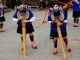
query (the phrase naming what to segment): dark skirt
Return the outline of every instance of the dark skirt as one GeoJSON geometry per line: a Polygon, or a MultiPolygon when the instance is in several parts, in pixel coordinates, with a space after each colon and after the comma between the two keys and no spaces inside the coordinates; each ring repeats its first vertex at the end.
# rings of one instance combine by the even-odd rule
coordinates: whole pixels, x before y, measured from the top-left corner
{"type": "Polygon", "coordinates": [[[80,17],[80,11],[78,12],[73,12],[73,17],[75,18],[80,17]]]}
{"type": "MultiPolygon", "coordinates": [[[[54,32],[51,28],[51,32],[50,36],[53,37],[59,37],[58,34],[58,32],[54,32]]],[[[66,29],[65,32],[61,32],[62,36],[62,37],[66,37],[67,35],[66,29]]]]}
{"type": "Polygon", "coordinates": [[[4,17],[0,17],[0,22],[1,22],[5,21],[5,17],[3,16],[4,17]]]}
{"type": "MultiPolygon", "coordinates": [[[[30,27],[26,27],[26,34],[29,33],[35,32],[34,31],[34,29],[32,24],[31,23],[30,27]]],[[[23,27],[19,26],[17,28],[17,33],[22,34],[22,28],[23,27]]]]}

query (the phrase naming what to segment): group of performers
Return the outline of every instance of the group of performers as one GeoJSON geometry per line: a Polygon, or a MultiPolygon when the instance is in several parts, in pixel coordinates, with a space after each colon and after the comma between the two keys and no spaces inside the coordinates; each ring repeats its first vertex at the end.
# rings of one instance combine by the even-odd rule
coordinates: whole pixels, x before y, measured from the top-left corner
{"type": "MultiPolygon", "coordinates": [[[[67,30],[66,31],[67,17],[67,12],[66,12],[68,8],[73,6],[73,13],[74,23],[74,27],[78,27],[78,24],[80,12],[80,2],[79,4],[80,0],[71,0],[73,1],[66,3],[68,4],[63,4],[58,2],[53,4],[53,6],[48,8],[51,8],[49,9],[49,13],[47,21],[49,21],[51,30],[50,34],[51,38],[52,36],[54,40],[53,41],[54,45],[54,49],[53,54],[57,54],[57,40],[59,36],[58,37],[57,27],[60,27],[61,28],[61,32],[65,45],[66,49],[67,47],[68,52],[71,52],[71,49],[68,45],[67,30]]],[[[17,29],[17,33],[21,34],[21,38],[20,36],[21,40],[21,42],[23,42],[22,31],[22,27],[25,27],[21,25],[23,24],[22,23],[26,24],[26,31],[27,29],[26,34],[30,33],[29,34],[29,36],[32,43],[31,44],[34,49],[37,49],[37,47],[34,42],[34,33],[33,35],[34,29],[32,23],[35,19],[35,17],[31,10],[28,9],[26,5],[20,5],[16,10],[14,14],[13,15],[13,21],[16,21],[18,26],[17,29]],[[23,23],[22,21],[23,19],[23,23]]],[[[4,7],[2,3],[1,0],[0,1],[0,32],[5,31],[2,29],[3,25],[4,20],[5,22],[4,12],[3,8],[5,8],[5,5],[4,7]]],[[[42,24],[44,22],[45,24],[46,20],[43,20],[42,24]]]]}

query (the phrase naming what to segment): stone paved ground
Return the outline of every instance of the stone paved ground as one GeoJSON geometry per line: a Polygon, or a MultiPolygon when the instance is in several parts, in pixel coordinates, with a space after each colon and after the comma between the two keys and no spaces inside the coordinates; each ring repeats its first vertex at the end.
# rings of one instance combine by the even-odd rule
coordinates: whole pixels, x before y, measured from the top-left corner
{"type": "MultiPolygon", "coordinates": [[[[22,46],[22,44],[20,42],[20,35],[16,33],[17,25],[17,24],[12,21],[12,16],[14,12],[15,11],[11,11],[10,13],[5,13],[6,21],[4,24],[4,26],[5,32],[1,33],[0,34],[0,60],[63,60],[62,54],[60,46],[60,44],[58,41],[58,53],[59,54],[55,55],[52,54],[53,50],[53,40],[50,39],[49,34],[50,32],[49,23],[47,23],[43,25],[38,28],[35,27],[43,20],[43,19],[45,12],[45,11],[36,10],[32,10],[34,14],[36,17],[36,19],[33,23],[35,31],[34,33],[35,35],[35,42],[38,47],[38,49],[34,50],[36,49],[32,49],[31,44],[29,37],[29,35],[27,35],[27,40],[28,54],[25,58],[23,55],[23,51],[21,50],[22,46]]],[[[72,49],[72,52],[70,53],[66,51],[68,50],[65,50],[67,55],[67,60],[80,60],[80,24],[79,22],[79,27],[76,28],[74,27],[73,26],[72,10],[69,10],[68,19],[67,34],[68,32],[69,45],[72,49]]]]}

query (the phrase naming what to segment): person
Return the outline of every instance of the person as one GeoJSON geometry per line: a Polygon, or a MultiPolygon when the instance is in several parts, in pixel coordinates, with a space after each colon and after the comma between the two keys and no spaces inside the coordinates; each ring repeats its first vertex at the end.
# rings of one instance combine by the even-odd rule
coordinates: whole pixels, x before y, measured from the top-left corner
{"type": "Polygon", "coordinates": [[[44,1],[40,0],[39,7],[39,9],[44,10],[42,9],[46,8],[46,3],[44,1]]]}
{"type": "MultiPolygon", "coordinates": [[[[53,7],[56,3],[54,2],[57,0],[52,0],[48,3],[49,13],[52,9],[53,11],[53,7]]],[[[52,37],[53,33],[52,35],[51,30],[50,31],[50,39],[54,39],[53,35],[52,37]]]]}
{"type": "Polygon", "coordinates": [[[49,22],[51,26],[50,25],[51,31],[52,35],[53,33],[54,41],[53,39],[54,45],[54,49],[53,54],[57,54],[57,42],[58,36],[57,27],[60,27],[63,40],[64,40],[65,46],[70,53],[71,51],[71,49],[68,45],[68,40],[67,35],[66,26],[67,22],[65,13],[63,12],[65,11],[60,10],[58,6],[56,5],[55,5],[51,13],[49,14],[48,19],[49,22]]]}
{"type": "MultiPolygon", "coordinates": [[[[34,43],[34,35],[33,32],[34,32],[34,28],[33,28],[32,22],[35,20],[35,17],[31,11],[32,11],[26,8],[25,5],[20,5],[14,14],[13,16],[13,21],[17,21],[18,27],[17,27],[17,33],[21,34],[21,42],[23,42],[23,37],[22,37],[22,27],[23,27],[21,22],[23,20],[23,23],[25,23],[26,24],[26,34],[28,34],[29,33],[29,36],[31,41],[31,44],[34,49],[37,49],[37,46],[35,45],[35,43],[34,43]],[[25,19],[24,19],[25,16],[25,19]],[[24,19],[24,20],[23,19],[24,19]]],[[[23,49],[23,48],[22,48],[23,49]]]]}
{"type": "MultiPolygon", "coordinates": [[[[48,4],[49,9],[50,7],[49,11],[53,10],[53,8],[55,4],[63,6],[62,9],[64,9],[64,11],[66,14],[66,15],[67,16],[67,10],[69,8],[65,8],[66,6],[67,5],[63,3],[56,0],[51,0],[48,4]]],[[[51,39],[55,38],[51,36],[53,35],[50,30],[50,39],[51,39]]],[[[66,20],[68,18],[66,17],[66,20]]],[[[66,3],[68,3],[67,1],[66,3]]]]}
{"type": "MultiPolygon", "coordinates": [[[[63,8],[66,6],[64,5],[70,2],[70,0],[61,0],[59,1],[63,3],[63,8]]],[[[65,9],[64,10],[66,17],[67,15],[66,20],[68,17],[68,12],[69,8],[67,8],[65,9]]]]}
{"type": "Polygon", "coordinates": [[[21,0],[17,0],[16,2],[15,9],[18,9],[16,8],[22,4],[22,1],[21,0]]]}
{"type": "Polygon", "coordinates": [[[11,8],[13,11],[16,4],[16,0],[11,0],[11,8]]]}
{"type": "Polygon", "coordinates": [[[7,20],[5,20],[4,12],[4,8],[6,8],[6,7],[2,2],[1,0],[0,1],[0,32],[4,32],[3,27],[4,24],[2,23],[7,20]]]}
{"type": "Polygon", "coordinates": [[[74,22],[73,26],[76,27],[78,27],[78,25],[80,14],[80,0],[72,0],[73,8],[73,14],[74,22]]]}
{"type": "MultiPolygon", "coordinates": [[[[53,10],[53,8],[55,4],[58,4],[60,7],[61,10],[64,10],[69,8],[72,7],[72,3],[71,2],[69,2],[63,6],[62,6],[64,4],[58,1],[55,0],[50,0],[56,2],[53,5],[51,5],[51,7],[50,6],[48,6],[49,8],[46,10],[47,13],[50,14],[50,12],[53,10]],[[52,7],[53,6],[53,7],[52,7]]],[[[54,39],[53,35],[50,29],[50,39],[54,39]]],[[[41,22],[44,24],[47,22],[47,20],[44,20],[41,22]]],[[[67,16],[65,11],[64,11],[65,15],[67,16]]],[[[64,18],[67,19],[67,17],[64,18]]]]}

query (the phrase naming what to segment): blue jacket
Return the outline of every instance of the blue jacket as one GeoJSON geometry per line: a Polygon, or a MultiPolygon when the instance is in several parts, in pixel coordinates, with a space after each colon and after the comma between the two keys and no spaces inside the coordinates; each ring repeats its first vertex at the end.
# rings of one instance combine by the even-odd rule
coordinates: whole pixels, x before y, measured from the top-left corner
{"type": "MultiPolygon", "coordinates": [[[[57,25],[55,24],[51,24],[50,28],[55,32],[57,32],[57,25]]],[[[61,31],[61,32],[65,32],[66,30],[66,24],[65,24],[61,26],[60,25],[61,31]]],[[[52,21],[51,14],[55,11],[53,10],[52,10],[49,15],[48,17],[48,21],[52,21]]],[[[64,12],[65,11],[59,11],[62,12],[64,15],[64,20],[62,21],[66,20],[66,16],[64,12]]]]}
{"type": "MultiPolygon", "coordinates": [[[[25,19],[28,20],[29,20],[33,17],[34,17],[33,13],[28,9],[25,10],[29,12],[29,18],[25,19]]],[[[18,11],[17,9],[13,16],[13,18],[17,18],[16,19],[18,18],[17,13],[18,15],[18,11]]],[[[20,19],[17,23],[19,27],[20,25],[22,28],[22,24],[20,19]]],[[[27,24],[26,22],[26,27],[30,27],[30,24],[32,24],[32,22],[28,22],[27,24]]]]}
{"type": "MultiPolygon", "coordinates": [[[[74,1],[72,0],[73,8],[73,12],[79,12],[80,10],[80,4],[78,4],[74,1]]],[[[80,2],[80,0],[77,1],[80,2]]]]}

